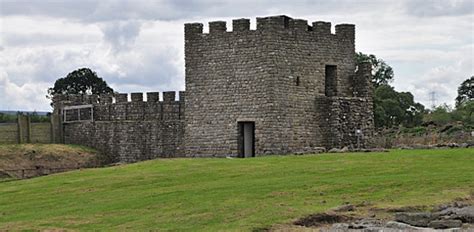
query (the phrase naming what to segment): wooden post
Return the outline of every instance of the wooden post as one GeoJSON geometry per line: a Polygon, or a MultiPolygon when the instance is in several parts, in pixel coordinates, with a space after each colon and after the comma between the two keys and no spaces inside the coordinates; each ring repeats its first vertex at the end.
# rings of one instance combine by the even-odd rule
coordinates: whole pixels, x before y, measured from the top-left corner
{"type": "Polygon", "coordinates": [[[62,124],[62,115],[53,113],[51,116],[51,139],[52,143],[62,143],[62,129],[63,131],[62,124]]]}
{"type": "Polygon", "coordinates": [[[27,143],[31,143],[31,119],[30,115],[27,115],[26,118],[26,123],[27,131],[26,129],[27,137],[26,135],[27,143]]]}
{"type": "Polygon", "coordinates": [[[18,135],[17,143],[20,144],[22,143],[22,134],[21,121],[21,117],[20,119],[21,115],[19,114],[17,114],[17,131],[18,129],[17,133],[18,131],[17,135],[18,135]]]}
{"type": "Polygon", "coordinates": [[[30,118],[29,116],[21,115],[20,114],[17,116],[18,130],[18,142],[19,144],[23,143],[27,143],[31,142],[31,123],[30,118]]]}

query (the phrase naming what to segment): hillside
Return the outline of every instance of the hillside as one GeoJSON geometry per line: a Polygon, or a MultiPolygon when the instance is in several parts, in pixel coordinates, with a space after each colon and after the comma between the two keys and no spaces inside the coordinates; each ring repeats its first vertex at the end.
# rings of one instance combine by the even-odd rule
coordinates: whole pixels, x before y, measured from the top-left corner
{"type": "Polygon", "coordinates": [[[298,156],[276,156],[246,159],[162,159],[121,166],[76,171],[25,180],[0,183],[0,230],[46,229],[91,230],[202,230],[208,231],[223,230],[252,230],[291,222],[306,215],[327,210],[347,202],[369,206],[376,209],[438,204],[474,194],[474,149],[448,149],[444,150],[397,150],[386,153],[327,154],[298,156]]]}
{"type": "Polygon", "coordinates": [[[94,167],[100,166],[100,158],[98,154],[95,150],[81,146],[58,144],[0,144],[0,180],[7,177],[22,178],[28,178],[53,173],[62,172],[79,168],[94,167]]]}

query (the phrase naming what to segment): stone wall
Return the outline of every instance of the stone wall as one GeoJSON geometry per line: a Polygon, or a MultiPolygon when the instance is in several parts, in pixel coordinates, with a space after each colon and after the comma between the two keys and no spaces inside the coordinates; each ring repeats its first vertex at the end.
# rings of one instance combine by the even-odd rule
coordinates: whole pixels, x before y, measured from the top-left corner
{"type": "MultiPolygon", "coordinates": [[[[77,121],[78,112],[74,110],[66,114],[66,123],[63,123],[63,143],[79,144],[95,148],[107,155],[110,162],[133,162],[161,157],[178,157],[184,155],[181,148],[184,135],[184,92],[180,92],[179,101],[175,100],[175,92],[163,92],[163,101],[159,101],[159,93],[147,93],[147,101],[143,101],[143,93],[132,93],[129,102],[127,94],[107,95],[98,96],[94,95],[79,95],[55,96],[56,109],[62,109],[66,106],[93,104],[93,120],[77,121]]],[[[84,110],[88,113],[79,112],[82,120],[88,119],[89,110],[84,110]]],[[[54,114],[63,114],[56,110],[54,114]]]]}
{"type": "Polygon", "coordinates": [[[317,119],[326,122],[319,124],[318,129],[321,138],[319,141],[320,145],[328,149],[336,147],[337,148],[347,146],[352,149],[361,148],[367,148],[371,146],[374,128],[372,105],[373,104],[370,100],[363,98],[329,97],[322,96],[316,99],[315,104],[318,110],[317,119]],[[355,132],[358,130],[361,131],[359,135],[355,132]]]}
{"type": "Polygon", "coordinates": [[[108,158],[110,162],[133,162],[151,159],[160,158],[179,157],[184,155],[180,148],[183,136],[183,122],[180,120],[158,121],[149,120],[147,121],[99,121],[93,122],[71,123],[65,125],[64,136],[65,143],[72,144],[79,144],[92,147],[104,153],[108,158]]]}

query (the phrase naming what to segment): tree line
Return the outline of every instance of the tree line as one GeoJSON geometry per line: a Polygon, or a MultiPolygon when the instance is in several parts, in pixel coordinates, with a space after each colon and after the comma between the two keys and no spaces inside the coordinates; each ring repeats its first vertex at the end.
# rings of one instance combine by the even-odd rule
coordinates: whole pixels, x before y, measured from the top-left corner
{"type": "Polygon", "coordinates": [[[13,123],[17,122],[18,115],[27,115],[30,117],[30,121],[33,123],[50,122],[50,116],[48,115],[39,115],[39,114],[35,112],[28,113],[20,112],[15,113],[17,114],[12,114],[0,113],[0,123],[13,123]]]}
{"type": "Polygon", "coordinates": [[[409,128],[431,123],[441,125],[456,122],[460,122],[473,129],[474,117],[473,113],[474,109],[474,75],[462,82],[458,88],[458,94],[455,100],[456,102],[455,108],[451,108],[449,105],[445,104],[438,106],[433,109],[427,109],[421,103],[415,102],[413,94],[409,92],[397,92],[391,84],[394,79],[394,70],[383,59],[379,59],[373,54],[368,55],[360,52],[356,54],[356,63],[369,62],[372,64],[372,83],[374,87],[374,119],[376,128],[389,128],[401,126],[409,128]]]}

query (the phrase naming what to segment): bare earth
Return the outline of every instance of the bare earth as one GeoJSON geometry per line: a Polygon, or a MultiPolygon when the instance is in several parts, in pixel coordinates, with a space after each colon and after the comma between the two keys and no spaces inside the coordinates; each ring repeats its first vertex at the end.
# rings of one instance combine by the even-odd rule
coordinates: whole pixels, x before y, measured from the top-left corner
{"type": "Polygon", "coordinates": [[[27,178],[83,168],[96,167],[100,165],[97,152],[91,149],[79,146],[58,144],[13,144],[11,145],[0,145],[0,178],[27,178]]]}

